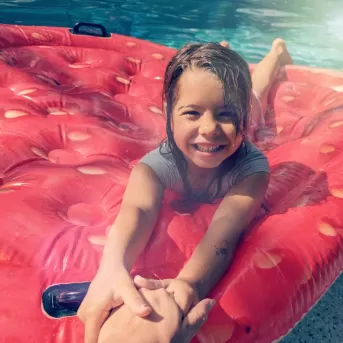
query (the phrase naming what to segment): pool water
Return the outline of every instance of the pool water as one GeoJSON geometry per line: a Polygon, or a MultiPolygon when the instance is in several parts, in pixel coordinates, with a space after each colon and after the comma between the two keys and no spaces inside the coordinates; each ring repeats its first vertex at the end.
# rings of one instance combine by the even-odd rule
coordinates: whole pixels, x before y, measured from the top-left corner
{"type": "MultiPolygon", "coordinates": [[[[295,63],[303,65],[343,70],[343,0],[266,0],[111,0],[59,0],[59,2],[50,0],[0,0],[0,22],[9,24],[66,26],[71,27],[79,21],[85,21],[103,24],[109,31],[149,40],[177,48],[190,41],[218,41],[225,39],[251,63],[258,62],[268,50],[274,38],[281,37],[286,40],[295,63]]],[[[319,304],[282,343],[314,343],[325,342],[338,343],[343,342],[343,315],[341,310],[343,305],[343,281],[342,276],[319,304]]]]}
{"type": "Polygon", "coordinates": [[[287,42],[295,63],[304,65],[343,70],[343,0],[273,0],[118,0],[61,0],[57,1],[45,0],[0,0],[0,22],[5,23],[31,25],[40,25],[73,26],[78,20],[104,24],[109,31],[142,38],[177,48],[190,41],[218,41],[225,39],[250,62],[254,63],[259,61],[269,49],[272,39],[278,37],[284,38],[287,42]]]}

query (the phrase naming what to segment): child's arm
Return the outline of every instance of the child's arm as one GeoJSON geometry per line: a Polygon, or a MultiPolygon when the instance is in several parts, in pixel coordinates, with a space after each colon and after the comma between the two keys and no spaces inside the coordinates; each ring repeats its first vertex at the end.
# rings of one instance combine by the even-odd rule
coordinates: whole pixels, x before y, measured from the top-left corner
{"type": "Polygon", "coordinates": [[[130,271],[137,259],[144,249],[153,231],[159,212],[163,195],[164,189],[157,176],[150,167],[142,163],[138,163],[133,169],[126,189],[124,195],[120,211],[115,221],[110,230],[105,247],[101,264],[106,266],[106,269],[114,267],[119,268],[123,267],[128,271],[130,271]]]}
{"type": "Polygon", "coordinates": [[[125,303],[132,312],[140,316],[145,317],[151,313],[152,309],[137,290],[131,277],[130,272],[136,260],[141,253],[149,239],[155,225],[163,194],[163,187],[155,173],[147,166],[139,163],[132,171],[123,199],[120,211],[109,233],[100,266],[96,275],[90,285],[86,295],[78,310],[78,316],[85,325],[85,343],[98,343],[98,337],[101,327],[113,309],[125,303]]]}
{"type": "Polygon", "coordinates": [[[269,181],[269,175],[266,173],[256,173],[246,177],[229,191],[218,208],[212,220],[210,227],[201,241],[194,251],[193,254],[180,273],[177,278],[185,281],[194,287],[200,299],[204,298],[208,293],[217,283],[228,269],[237,244],[242,234],[253,218],[257,210],[263,201],[269,181]]]}

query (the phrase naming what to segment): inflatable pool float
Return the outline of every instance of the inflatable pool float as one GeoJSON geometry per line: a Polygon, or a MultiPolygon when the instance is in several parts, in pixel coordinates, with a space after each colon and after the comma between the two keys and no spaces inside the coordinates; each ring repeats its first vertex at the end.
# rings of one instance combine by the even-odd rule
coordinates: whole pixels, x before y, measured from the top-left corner
{"type": "MultiPolygon", "coordinates": [[[[0,25],[0,117],[0,198],[2,213],[0,220],[0,293],[0,329],[2,342],[17,343],[42,342],[83,343],[83,326],[74,315],[87,286],[97,269],[108,229],[116,216],[131,169],[139,158],[159,144],[165,135],[165,120],[162,113],[161,92],[165,67],[175,50],[136,38],[110,34],[101,26],[79,25],[71,30],[65,28],[0,25]]],[[[201,343],[247,342],[264,343],[277,341],[294,327],[320,298],[339,275],[343,267],[342,246],[343,222],[343,73],[297,66],[285,68],[285,78],[276,83],[271,92],[265,129],[256,132],[256,143],[267,153],[271,166],[271,180],[266,199],[266,211],[256,218],[239,248],[230,269],[211,294],[218,301],[201,333],[201,343]]],[[[215,210],[216,205],[204,205],[192,211],[177,211],[172,205],[173,194],[166,193],[163,208],[152,239],[132,271],[148,277],[166,278],[175,276],[203,235],[215,210]]],[[[200,342],[199,336],[192,342],[200,342]]]]}

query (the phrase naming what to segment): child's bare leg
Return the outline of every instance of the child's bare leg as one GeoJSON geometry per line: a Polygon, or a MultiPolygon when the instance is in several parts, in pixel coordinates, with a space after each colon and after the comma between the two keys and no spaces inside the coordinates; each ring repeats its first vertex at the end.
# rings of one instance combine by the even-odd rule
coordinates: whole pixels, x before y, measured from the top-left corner
{"type": "Polygon", "coordinates": [[[253,88],[256,94],[259,98],[261,102],[262,108],[262,114],[265,115],[267,109],[268,95],[270,89],[277,76],[279,69],[283,66],[287,64],[293,64],[293,61],[287,49],[285,41],[278,38],[273,41],[271,49],[267,54],[262,60],[262,61],[255,66],[252,76],[252,82],[253,88]]]}
{"type": "MultiPolygon", "coordinates": [[[[287,64],[293,64],[293,61],[287,49],[285,41],[279,38],[278,38],[273,41],[271,49],[263,59],[255,67],[252,76],[252,83],[253,89],[255,93],[258,97],[261,102],[263,115],[265,115],[267,104],[268,93],[277,75],[280,68],[281,67],[287,64]]],[[[230,48],[229,42],[225,41],[221,41],[220,44],[225,47],[230,48]]]]}
{"type": "Polygon", "coordinates": [[[221,40],[220,45],[222,45],[223,47],[230,48],[230,46],[228,42],[226,41],[222,41],[221,40]]]}

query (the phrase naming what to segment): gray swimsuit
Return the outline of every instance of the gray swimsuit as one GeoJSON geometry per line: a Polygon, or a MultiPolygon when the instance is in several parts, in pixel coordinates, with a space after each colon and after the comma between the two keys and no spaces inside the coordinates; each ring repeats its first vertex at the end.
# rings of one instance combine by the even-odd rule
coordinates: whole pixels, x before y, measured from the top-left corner
{"type": "MultiPolygon", "coordinates": [[[[264,154],[252,143],[248,141],[246,144],[246,148],[242,147],[240,148],[235,164],[225,175],[222,182],[222,186],[218,197],[223,197],[229,190],[235,184],[245,177],[258,172],[264,172],[268,173],[270,172],[268,160],[264,154]]],[[[183,182],[173,157],[171,153],[165,154],[161,154],[159,147],[144,156],[140,161],[140,162],[149,166],[157,175],[165,188],[182,194],[183,188],[183,182]]],[[[162,145],[162,152],[166,152],[165,145],[162,145]]]]}

